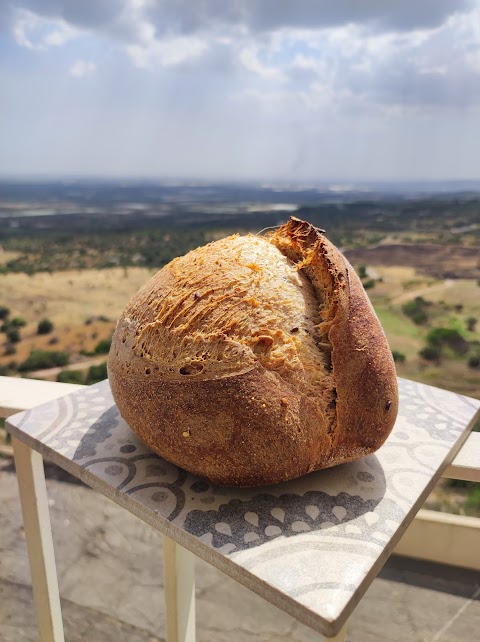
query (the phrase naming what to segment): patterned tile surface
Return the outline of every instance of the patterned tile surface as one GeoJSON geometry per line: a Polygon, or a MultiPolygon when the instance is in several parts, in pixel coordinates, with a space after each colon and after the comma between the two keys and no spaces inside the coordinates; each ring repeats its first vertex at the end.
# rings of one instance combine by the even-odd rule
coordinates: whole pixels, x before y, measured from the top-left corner
{"type": "Polygon", "coordinates": [[[410,381],[400,380],[400,410],[396,425],[389,439],[377,453],[357,462],[310,474],[298,480],[258,489],[233,489],[216,487],[191,475],[153,454],[138,440],[118,413],[106,381],[9,418],[8,423],[12,433],[98,490],[294,616],[321,632],[330,634],[340,626],[363,594],[444,468],[459,447],[480,405],[478,401],[410,381]]]}

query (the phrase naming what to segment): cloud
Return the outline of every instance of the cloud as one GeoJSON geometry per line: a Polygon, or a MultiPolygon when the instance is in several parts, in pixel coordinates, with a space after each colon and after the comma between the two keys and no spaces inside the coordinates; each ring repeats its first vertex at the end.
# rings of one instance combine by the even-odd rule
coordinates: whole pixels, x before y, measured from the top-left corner
{"type": "MultiPolygon", "coordinates": [[[[57,157],[60,168],[63,154],[77,163],[70,150],[81,149],[91,169],[91,149],[102,149],[95,162],[120,171],[134,163],[137,171],[224,175],[237,172],[242,176],[262,174],[266,166],[272,175],[313,176],[317,171],[332,175],[410,171],[422,167],[424,175],[448,166],[454,174],[476,165],[480,103],[480,0],[345,0],[336,3],[329,0],[198,0],[3,0],[5,11],[0,10],[1,28],[11,34],[6,40],[9,58],[1,79],[10,84],[1,108],[3,121],[23,126],[9,129],[24,140],[24,159],[35,159],[28,150],[49,144],[46,132],[58,131],[57,157]],[[8,69],[10,54],[19,56],[15,73],[8,69]],[[89,77],[89,82],[68,82],[67,74],[78,79],[89,77]],[[39,102],[30,108],[30,95],[37,96],[39,102]],[[389,168],[382,159],[392,156],[389,168]]],[[[11,133],[12,149],[17,145],[11,133]]]]}
{"type": "Polygon", "coordinates": [[[468,0],[403,0],[384,2],[376,0],[344,0],[340,3],[329,0],[293,0],[282,2],[275,0],[233,0],[226,2],[219,0],[204,0],[200,2],[192,2],[188,0],[166,0],[161,2],[146,2],[144,8],[145,14],[160,33],[172,28],[177,32],[190,33],[211,29],[216,26],[224,29],[229,27],[242,28],[250,33],[269,32],[284,28],[303,29],[321,29],[341,26],[353,22],[364,25],[369,25],[379,30],[408,30],[418,28],[430,28],[440,25],[452,12],[465,10],[470,4],[468,0]]]}
{"type": "Polygon", "coordinates": [[[147,41],[139,45],[128,45],[126,50],[137,68],[151,68],[158,65],[162,67],[176,66],[186,61],[197,57],[206,50],[207,44],[199,38],[193,37],[182,37],[166,39],[158,41],[152,37],[145,40],[147,41]]]}
{"type": "Polygon", "coordinates": [[[13,0],[5,5],[25,9],[47,19],[60,19],[79,29],[107,32],[133,44],[144,24],[150,25],[159,36],[166,34],[170,37],[220,32],[231,34],[246,34],[269,33],[283,29],[302,29],[315,30],[344,26],[353,23],[378,31],[397,31],[434,28],[442,24],[450,15],[467,11],[473,0],[397,0],[385,2],[377,0],[344,0],[338,3],[327,0],[293,0],[282,2],[275,0],[229,0],[203,0],[199,3],[188,0],[81,0],[13,0]]]}
{"type": "Polygon", "coordinates": [[[74,77],[81,78],[90,75],[94,73],[96,69],[96,65],[92,61],[84,60],[78,60],[69,68],[69,74],[74,77]]]}
{"type": "Polygon", "coordinates": [[[245,68],[263,78],[268,79],[274,79],[279,80],[283,79],[284,75],[281,69],[272,65],[270,66],[261,61],[258,55],[258,47],[251,43],[240,51],[239,59],[245,68]]]}
{"type": "Polygon", "coordinates": [[[79,33],[77,29],[68,24],[62,19],[57,17],[50,19],[44,18],[26,9],[20,8],[15,11],[13,18],[13,22],[12,31],[14,38],[18,45],[32,50],[36,49],[40,50],[45,49],[51,46],[60,46],[77,37],[79,33]]]}
{"type": "Polygon", "coordinates": [[[46,19],[60,19],[79,29],[101,30],[115,20],[125,6],[132,4],[127,0],[10,0],[4,0],[5,7],[22,8],[46,19]]]}
{"type": "Polygon", "coordinates": [[[242,0],[205,0],[198,2],[181,0],[15,0],[12,29],[16,42],[21,46],[32,50],[64,45],[84,34],[93,34],[109,42],[125,54],[135,68],[153,71],[177,67],[191,72],[232,74],[245,84],[243,91],[257,101],[263,90],[270,95],[287,91],[309,96],[314,103],[322,96],[356,98],[387,106],[402,105],[406,108],[424,106],[476,103],[480,100],[480,4],[471,0],[406,0],[383,2],[376,0],[332,2],[328,0],[298,0],[289,2],[242,0]],[[259,82],[268,83],[263,89],[259,82]]]}

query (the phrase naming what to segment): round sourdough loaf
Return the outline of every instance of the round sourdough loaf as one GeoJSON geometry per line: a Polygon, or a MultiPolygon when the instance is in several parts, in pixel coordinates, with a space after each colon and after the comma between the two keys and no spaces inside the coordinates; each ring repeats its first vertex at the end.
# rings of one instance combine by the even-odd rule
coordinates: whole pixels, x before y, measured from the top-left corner
{"type": "Polygon", "coordinates": [[[174,260],[152,277],[131,299],[117,325],[109,355],[108,370],[112,393],[122,415],[143,442],[158,454],[181,467],[216,484],[247,486],[263,485],[291,479],[312,471],[360,458],[378,449],[391,431],[397,414],[398,396],[394,365],[385,335],[356,273],[340,251],[309,223],[293,218],[269,236],[233,236],[208,244],[174,260]]]}

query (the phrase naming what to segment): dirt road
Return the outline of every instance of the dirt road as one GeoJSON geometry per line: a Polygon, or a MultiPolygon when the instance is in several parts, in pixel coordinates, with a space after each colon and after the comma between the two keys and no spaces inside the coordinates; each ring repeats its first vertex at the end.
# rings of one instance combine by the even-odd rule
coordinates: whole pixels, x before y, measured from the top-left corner
{"type": "Polygon", "coordinates": [[[391,302],[395,304],[399,304],[404,303],[413,299],[417,297],[427,295],[433,292],[439,292],[452,287],[455,281],[452,279],[446,279],[441,283],[433,285],[429,287],[424,287],[413,290],[408,291],[394,298],[391,302]]]}

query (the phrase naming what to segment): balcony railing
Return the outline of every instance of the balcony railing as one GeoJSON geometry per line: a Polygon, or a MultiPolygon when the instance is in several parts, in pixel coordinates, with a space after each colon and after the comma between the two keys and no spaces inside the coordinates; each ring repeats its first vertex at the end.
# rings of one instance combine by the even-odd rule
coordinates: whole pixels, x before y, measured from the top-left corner
{"type": "MultiPolygon", "coordinates": [[[[480,519],[429,510],[421,509],[395,549],[396,554],[473,569],[480,570],[480,557],[478,553],[480,545],[480,519]]],[[[0,377],[0,417],[5,417],[36,406],[72,392],[81,387],[80,385],[6,377],[0,377]]],[[[480,482],[480,433],[475,432],[470,434],[456,457],[444,472],[444,477],[461,480],[480,482]]]]}

